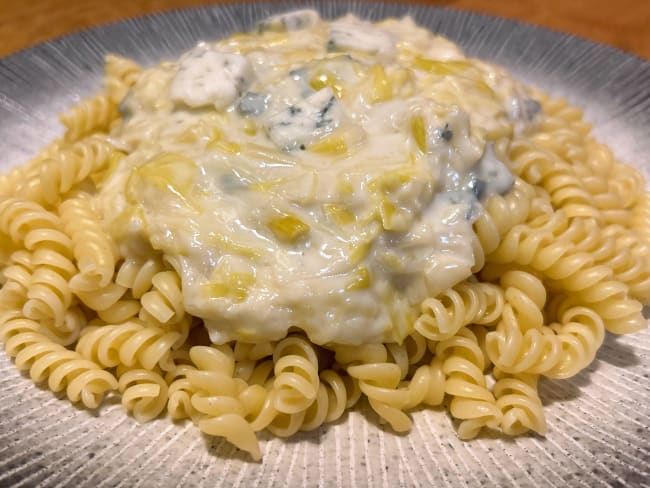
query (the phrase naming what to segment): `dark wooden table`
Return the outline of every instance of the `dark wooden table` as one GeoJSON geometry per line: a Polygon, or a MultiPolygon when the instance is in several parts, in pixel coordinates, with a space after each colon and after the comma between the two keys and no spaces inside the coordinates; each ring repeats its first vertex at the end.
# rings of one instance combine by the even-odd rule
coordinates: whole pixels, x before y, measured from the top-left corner
{"type": "MultiPolygon", "coordinates": [[[[433,0],[420,2],[446,6],[490,14],[527,22],[574,34],[617,47],[650,60],[650,0],[433,0]]],[[[217,3],[203,0],[0,0],[0,56],[8,54],[46,40],[103,23],[115,21],[129,17],[178,8],[217,3]]]]}

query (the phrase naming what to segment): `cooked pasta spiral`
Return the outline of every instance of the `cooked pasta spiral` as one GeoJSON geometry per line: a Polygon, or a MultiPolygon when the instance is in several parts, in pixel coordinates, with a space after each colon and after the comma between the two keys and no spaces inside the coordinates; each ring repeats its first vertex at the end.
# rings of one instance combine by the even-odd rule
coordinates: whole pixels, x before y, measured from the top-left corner
{"type": "Polygon", "coordinates": [[[79,104],[71,109],[68,113],[61,115],[60,120],[67,129],[64,138],[66,142],[75,142],[91,134],[99,132],[107,132],[111,123],[120,116],[115,103],[107,94],[101,94],[94,97],[82,100],[79,104]]]}
{"type": "Polygon", "coordinates": [[[131,290],[131,294],[134,299],[139,299],[147,292],[151,290],[154,276],[159,272],[163,270],[163,265],[160,259],[152,258],[140,260],[132,259],[127,259],[120,265],[115,278],[115,283],[131,290]]]}
{"type": "Polygon", "coordinates": [[[135,84],[143,69],[137,63],[130,59],[115,55],[110,54],[105,57],[105,78],[104,83],[109,99],[114,103],[120,103],[127,93],[129,88],[135,84]]]}
{"type": "Polygon", "coordinates": [[[501,422],[502,414],[491,391],[487,387],[484,374],[485,369],[488,364],[478,343],[477,335],[469,328],[465,327],[453,337],[437,344],[435,348],[435,354],[443,360],[442,370],[446,378],[444,385],[444,392],[451,396],[450,411],[452,416],[461,420],[458,430],[458,434],[461,439],[470,439],[476,437],[484,426],[496,430],[501,422]]]}
{"type": "Polygon", "coordinates": [[[0,328],[6,352],[10,357],[14,357],[16,366],[21,370],[29,370],[31,379],[35,382],[42,382],[47,380],[48,387],[53,391],[58,392],[65,389],[68,398],[73,402],[81,402],[88,408],[97,408],[106,393],[117,388],[117,381],[113,375],[96,364],[83,358],[80,354],[69,350],[47,337],[42,327],[37,323],[19,315],[15,315],[9,320],[4,322],[0,328]]]}
{"type": "Polygon", "coordinates": [[[58,216],[46,210],[36,203],[13,198],[8,198],[0,203],[0,231],[11,237],[15,244],[24,246],[32,252],[31,261],[33,268],[26,300],[23,309],[27,317],[37,320],[52,320],[56,328],[65,327],[64,317],[67,308],[71,306],[74,298],[68,284],[68,280],[77,270],[72,258],[72,242],[62,230],[62,224],[58,216]]]}
{"type": "Polygon", "coordinates": [[[158,372],[144,369],[129,369],[122,367],[118,367],[118,376],[119,378],[118,387],[121,394],[121,401],[126,410],[132,413],[133,417],[139,422],[147,422],[155,418],[162,413],[166,405],[168,396],[168,388],[167,384],[163,378],[158,372]]]}
{"type": "Polygon", "coordinates": [[[42,201],[49,205],[53,205],[65,194],[92,175],[103,170],[111,161],[115,153],[111,144],[104,138],[96,135],[92,135],[67,147],[51,158],[43,162],[39,180],[40,184],[36,191],[41,194],[29,195],[32,199],[42,201]]]}
{"type": "Polygon", "coordinates": [[[197,370],[193,365],[179,365],[166,373],[165,380],[168,385],[168,393],[167,410],[171,418],[176,420],[195,417],[197,413],[191,403],[192,396],[197,390],[187,378],[188,372],[197,370]]]}
{"type": "Polygon", "coordinates": [[[575,306],[565,310],[561,315],[561,322],[550,326],[557,333],[562,349],[562,353],[556,365],[550,370],[543,374],[555,378],[568,378],[578,373],[592,362],[598,349],[604,340],[605,330],[602,318],[593,310],[586,307],[575,306]]]}
{"type": "Polygon", "coordinates": [[[139,316],[142,321],[163,324],[175,324],[181,321],[185,315],[184,305],[179,276],[175,271],[162,271],[156,274],[151,278],[152,290],[145,293],[140,297],[142,308],[139,316]]]}
{"type": "Polygon", "coordinates": [[[180,333],[172,332],[166,332],[155,327],[146,326],[137,320],[133,320],[122,324],[86,327],[76,347],[77,352],[86,357],[105,367],[112,367],[120,365],[131,367],[140,367],[151,371],[158,366],[165,370],[171,370],[174,366],[170,356],[172,349],[179,346],[180,333]]]}
{"type": "Polygon", "coordinates": [[[630,295],[645,304],[650,303],[650,271],[648,267],[648,257],[639,252],[635,252],[635,242],[631,246],[618,244],[615,236],[597,232],[594,228],[596,223],[588,220],[585,224],[593,229],[585,232],[584,238],[575,243],[575,249],[589,253],[593,256],[595,264],[608,266],[612,271],[614,279],[628,286],[630,295]]]}
{"type": "Polygon", "coordinates": [[[545,326],[542,311],[546,301],[546,290],[540,280],[531,274],[521,271],[508,271],[502,277],[501,284],[505,289],[506,302],[501,319],[495,330],[486,334],[486,349],[489,359],[496,367],[508,372],[541,374],[554,367],[560,359],[561,345],[553,330],[545,326]]]}
{"type": "Polygon", "coordinates": [[[77,308],[71,308],[66,315],[66,319],[70,322],[67,332],[55,329],[42,321],[34,321],[25,317],[21,309],[9,309],[3,312],[0,316],[0,338],[5,343],[11,337],[16,334],[24,332],[36,332],[44,336],[49,340],[63,346],[69,346],[77,341],[81,330],[86,323],[83,313],[77,308]]]}
{"type": "Polygon", "coordinates": [[[73,241],[73,250],[79,272],[70,279],[70,288],[75,291],[91,292],[107,286],[113,277],[117,251],[114,244],[109,236],[104,230],[92,207],[89,195],[82,193],[74,197],[67,199],[60,205],[59,210],[64,228],[73,241]]]}
{"type": "Polygon", "coordinates": [[[6,174],[0,175],[0,197],[20,197],[26,199],[33,199],[32,195],[40,193],[40,175],[41,167],[44,161],[51,158],[59,152],[63,144],[61,140],[56,140],[40,151],[38,155],[23,166],[17,166],[13,168],[6,174]]]}
{"type": "Polygon", "coordinates": [[[539,434],[545,434],[547,429],[546,421],[543,412],[543,405],[537,393],[537,376],[528,374],[507,374],[496,368],[493,373],[496,380],[493,390],[497,405],[502,410],[501,429],[505,434],[514,436],[523,434],[531,430],[539,434]]]}
{"type": "Polygon", "coordinates": [[[245,403],[238,396],[255,387],[255,385],[247,387],[245,381],[233,378],[234,368],[234,356],[232,351],[228,346],[214,347],[195,346],[190,351],[190,355],[193,361],[197,366],[197,370],[187,372],[187,377],[191,385],[198,390],[191,396],[191,404],[200,414],[198,424],[201,431],[211,435],[217,435],[225,438],[236,446],[249,452],[254,459],[260,459],[261,455],[253,427],[245,418],[248,413],[245,403]]]}
{"type": "MultiPolygon", "coordinates": [[[[127,259],[119,267],[114,279],[114,283],[109,283],[107,291],[113,290],[113,299],[108,301],[98,312],[98,316],[107,323],[121,323],[140,315],[142,308],[140,298],[152,288],[152,278],[160,271],[164,269],[162,262],[158,259],[145,259],[141,260],[127,259]]],[[[183,330],[182,334],[186,337],[188,330],[183,330]]],[[[187,325],[181,319],[181,326],[187,325]]]]}
{"type": "Polygon", "coordinates": [[[274,406],[280,412],[290,414],[306,410],[316,398],[319,389],[318,360],[313,347],[309,342],[298,336],[290,336],[277,343],[273,353],[274,372],[275,376],[273,383],[274,399],[274,406]]]}
{"type": "Polygon", "coordinates": [[[422,314],[415,322],[414,329],[429,340],[441,341],[452,337],[463,327],[471,323],[484,324],[494,323],[501,316],[504,304],[504,298],[503,291],[499,286],[488,283],[483,283],[467,281],[458,285],[435,298],[429,298],[423,301],[421,307],[422,314]]]}
{"type": "Polygon", "coordinates": [[[632,218],[632,227],[636,233],[640,235],[646,246],[650,246],[650,192],[644,192],[633,209],[632,218]]]}
{"type": "Polygon", "coordinates": [[[514,141],[510,150],[513,171],[527,182],[539,185],[547,191],[554,208],[561,209],[570,217],[576,217],[593,218],[600,221],[603,217],[596,206],[593,197],[584,187],[581,179],[576,174],[573,166],[560,158],[554,152],[540,148],[534,140],[514,141]]]}
{"type": "Polygon", "coordinates": [[[4,282],[0,291],[0,305],[7,308],[14,307],[22,307],[27,298],[28,289],[31,284],[31,276],[34,269],[32,262],[32,254],[24,250],[19,250],[13,252],[9,258],[7,264],[2,273],[4,282]]]}
{"type": "Polygon", "coordinates": [[[499,244],[504,234],[515,226],[524,222],[532,208],[532,203],[535,197],[535,189],[521,179],[517,179],[510,193],[504,196],[492,195],[485,204],[485,211],[481,213],[474,224],[474,228],[484,253],[488,254],[494,251],[499,244]]]}
{"type": "Polygon", "coordinates": [[[373,410],[395,430],[401,432],[408,430],[412,424],[411,420],[404,411],[412,408],[421,403],[429,405],[439,405],[444,397],[444,376],[442,372],[442,362],[438,359],[434,359],[428,364],[419,365],[415,371],[410,381],[401,382],[403,368],[394,362],[389,361],[389,350],[384,345],[371,345],[362,347],[340,346],[335,347],[337,361],[347,365],[346,370],[349,375],[358,382],[359,389],[367,398],[373,410]]]}

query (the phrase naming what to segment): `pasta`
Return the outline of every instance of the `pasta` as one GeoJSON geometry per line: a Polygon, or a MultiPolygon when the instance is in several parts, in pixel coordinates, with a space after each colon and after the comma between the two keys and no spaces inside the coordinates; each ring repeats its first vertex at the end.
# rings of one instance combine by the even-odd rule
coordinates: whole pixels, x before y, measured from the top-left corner
{"type": "Polygon", "coordinates": [[[641,310],[650,300],[650,196],[638,171],[617,161],[609,149],[594,139],[580,109],[516,82],[498,68],[464,56],[456,46],[421,29],[408,18],[372,24],[349,16],[329,23],[307,9],[274,17],[260,23],[258,33],[242,34],[213,45],[202,44],[179,60],[146,70],[130,59],[108,55],[103,91],[60,117],[66,132],[30,162],[0,177],[0,338],[19,369],[88,408],[96,409],[109,391],[121,396],[123,408],[141,423],[166,413],[174,420],[191,419],[204,434],[223,437],[258,460],[263,455],[256,436],[263,429],[283,438],[335,421],[360,401],[367,401],[380,420],[399,433],[412,429],[409,411],[421,406],[447,406],[461,439],[472,439],[485,430],[514,436],[532,432],[543,435],[548,428],[536,386],[541,378],[570,378],[591,364],[607,332],[626,335],[647,326],[641,310]],[[262,86],[254,77],[272,77],[262,86]]]}

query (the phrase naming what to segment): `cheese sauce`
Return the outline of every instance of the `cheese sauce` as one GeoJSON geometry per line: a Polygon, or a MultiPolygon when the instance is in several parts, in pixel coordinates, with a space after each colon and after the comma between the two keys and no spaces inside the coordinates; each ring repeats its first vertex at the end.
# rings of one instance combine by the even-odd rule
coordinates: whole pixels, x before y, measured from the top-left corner
{"type": "Polygon", "coordinates": [[[186,311],[203,319],[213,342],[277,340],[296,328],[304,331],[314,343],[355,344],[400,341],[409,333],[423,298],[434,296],[471,275],[477,242],[472,225],[482,210],[481,202],[491,194],[509,192],[514,180],[505,164],[495,156],[491,141],[522,129],[535,118],[536,103],[504,72],[488,64],[465,58],[457,46],[418,27],[408,18],[374,24],[350,16],[327,23],[314,11],[304,10],[273,17],[261,23],[255,33],[239,34],[215,43],[202,43],[175,62],[147,69],[121,104],[124,123],[110,135],[114,144],[125,152],[99,196],[108,226],[127,257],[160,249],[181,277],[186,311]]]}

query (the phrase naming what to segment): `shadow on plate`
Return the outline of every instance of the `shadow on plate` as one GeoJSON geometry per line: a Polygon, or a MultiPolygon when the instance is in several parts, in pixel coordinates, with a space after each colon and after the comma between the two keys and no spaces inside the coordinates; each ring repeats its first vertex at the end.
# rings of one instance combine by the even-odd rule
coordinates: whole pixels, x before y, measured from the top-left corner
{"type": "Polygon", "coordinates": [[[621,343],[621,336],[607,333],[603,343],[596,356],[597,359],[613,365],[620,368],[628,368],[639,365],[641,361],[641,359],[633,346],[621,343]]]}

